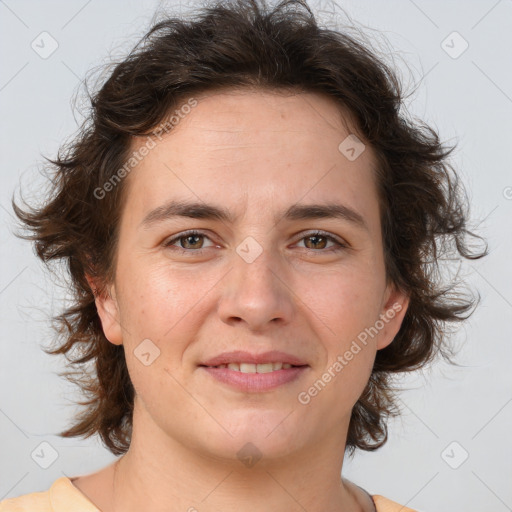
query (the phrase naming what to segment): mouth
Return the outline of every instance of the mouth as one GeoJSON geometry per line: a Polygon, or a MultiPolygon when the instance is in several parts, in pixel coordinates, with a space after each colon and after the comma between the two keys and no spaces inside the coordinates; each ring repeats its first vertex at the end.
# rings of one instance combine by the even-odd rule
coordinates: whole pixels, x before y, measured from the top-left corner
{"type": "Polygon", "coordinates": [[[234,363],[222,364],[215,366],[199,365],[208,368],[215,368],[222,369],[226,368],[230,370],[248,374],[259,373],[257,374],[270,373],[276,371],[299,367],[307,365],[293,365],[289,363],[278,362],[258,363],[260,364],[237,362],[232,362],[234,363]]]}
{"type": "Polygon", "coordinates": [[[246,351],[238,350],[220,354],[205,361],[201,362],[200,366],[215,367],[219,367],[233,365],[232,369],[238,371],[242,368],[251,372],[257,371],[251,365],[262,368],[260,373],[271,372],[270,364],[271,366],[273,371],[276,364],[276,369],[283,369],[278,367],[279,363],[287,368],[290,366],[302,366],[307,365],[306,361],[294,355],[280,351],[274,350],[258,354],[253,353],[246,351]],[[235,365],[239,365],[237,369],[235,365]]]}
{"type": "Polygon", "coordinates": [[[197,366],[215,380],[239,391],[248,392],[261,392],[270,391],[296,380],[303,375],[310,366],[297,357],[281,352],[274,351],[261,354],[253,354],[238,351],[222,354],[197,366]]]}

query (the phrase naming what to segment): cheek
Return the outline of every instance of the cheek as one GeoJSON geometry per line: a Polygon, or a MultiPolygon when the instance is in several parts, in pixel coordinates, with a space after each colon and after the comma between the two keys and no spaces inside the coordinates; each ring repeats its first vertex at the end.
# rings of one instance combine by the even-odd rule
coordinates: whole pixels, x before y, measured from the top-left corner
{"type": "Polygon", "coordinates": [[[125,334],[123,340],[128,371],[137,395],[147,409],[156,413],[162,402],[174,403],[183,392],[178,383],[183,380],[181,370],[182,358],[188,342],[195,334],[186,330],[192,327],[186,320],[190,301],[185,284],[176,279],[171,280],[162,269],[138,267],[137,271],[127,268],[124,277],[120,310],[120,316],[125,334]]]}
{"type": "Polygon", "coordinates": [[[323,416],[327,410],[326,427],[338,425],[346,418],[361,395],[369,379],[372,370],[376,352],[374,345],[370,343],[364,344],[355,339],[345,339],[328,347],[328,360],[312,377],[307,387],[298,398],[301,404],[308,403],[323,416]]]}
{"type": "Polygon", "coordinates": [[[131,379],[138,394],[146,401],[158,400],[159,393],[180,393],[180,387],[172,375],[181,382],[185,377],[186,369],[183,365],[183,354],[194,339],[206,313],[204,309],[206,302],[201,300],[213,285],[186,272],[171,271],[168,265],[143,266],[132,263],[131,266],[126,265],[118,281],[124,285],[120,289],[120,317],[124,332],[123,342],[126,360],[131,379]]]}
{"type": "Polygon", "coordinates": [[[376,339],[371,333],[371,329],[379,318],[381,293],[379,276],[367,267],[360,272],[355,269],[332,273],[317,280],[323,292],[309,296],[308,302],[316,317],[320,318],[323,332],[321,336],[325,357],[311,381],[315,388],[312,393],[322,394],[326,405],[336,402],[353,406],[361,394],[367,382],[372,370],[376,352],[376,339]]]}
{"type": "Polygon", "coordinates": [[[168,265],[163,264],[150,266],[133,264],[127,267],[119,281],[124,284],[121,289],[121,319],[131,341],[135,342],[134,338],[148,338],[153,339],[157,342],[172,338],[173,331],[181,331],[191,323],[186,321],[192,310],[195,318],[200,311],[200,300],[208,290],[208,283],[187,273],[171,270],[168,265]]]}
{"type": "Polygon", "coordinates": [[[333,348],[341,350],[347,342],[356,337],[361,332],[375,323],[380,313],[380,307],[384,282],[380,275],[375,272],[370,266],[360,267],[347,267],[340,270],[314,276],[315,287],[303,285],[303,292],[304,300],[315,314],[326,325],[333,348]]]}

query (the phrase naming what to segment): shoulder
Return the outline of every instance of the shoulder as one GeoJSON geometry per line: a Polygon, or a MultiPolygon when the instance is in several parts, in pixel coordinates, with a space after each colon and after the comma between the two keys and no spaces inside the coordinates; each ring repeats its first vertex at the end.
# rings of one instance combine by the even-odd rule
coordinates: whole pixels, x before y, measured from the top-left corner
{"type": "Polygon", "coordinates": [[[372,498],[375,504],[377,512],[418,512],[412,509],[401,505],[383,496],[379,495],[373,495],[372,498]]]}
{"type": "Polygon", "coordinates": [[[0,512],[66,512],[71,509],[79,510],[82,512],[100,512],[72,483],[70,479],[66,477],[61,477],[55,481],[47,491],[30,493],[17,497],[4,500],[0,502],[0,512]]]}
{"type": "Polygon", "coordinates": [[[342,477],[342,480],[345,484],[350,492],[356,497],[358,504],[366,510],[371,508],[373,510],[375,507],[376,512],[419,512],[401,505],[381,495],[371,495],[364,489],[347,479],[342,477]]]}
{"type": "Polygon", "coordinates": [[[0,512],[53,512],[49,495],[49,491],[45,491],[43,492],[36,492],[13,498],[6,499],[0,502],[0,512]]]}

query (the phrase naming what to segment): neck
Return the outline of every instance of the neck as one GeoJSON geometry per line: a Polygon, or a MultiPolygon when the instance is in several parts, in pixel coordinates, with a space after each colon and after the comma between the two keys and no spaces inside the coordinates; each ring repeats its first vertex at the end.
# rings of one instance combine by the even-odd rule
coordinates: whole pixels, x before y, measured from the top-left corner
{"type": "Polygon", "coordinates": [[[247,512],[266,510],[283,510],[291,512],[323,512],[327,510],[339,512],[358,512],[362,510],[371,510],[360,494],[356,495],[354,486],[341,478],[341,473],[345,444],[338,439],[346,439],[342,432],[336,432],[331,443],[327,438],[320,443],[280,459],[262,458],[253,464],[247,459],[245,464],[238,460],[216,457],[191,448],[175,441],[141,415],[134,413],[134,424],[130,450],[115,463],[112,482],[112,508],[108,512],[151,510],[155,512],[197,512],[210,511],[237,512],[242,508],[247,512]]]}

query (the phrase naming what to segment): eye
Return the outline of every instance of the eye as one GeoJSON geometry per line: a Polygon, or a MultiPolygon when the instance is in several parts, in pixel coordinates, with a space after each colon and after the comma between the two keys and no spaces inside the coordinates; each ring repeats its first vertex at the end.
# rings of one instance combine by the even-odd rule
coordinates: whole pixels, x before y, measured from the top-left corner
{"type": "Polygon", "coordinates": [[[201,238],[209,238],[205,234],[195,230],[191,230],[186,232],[182,233],[175,237],[164,242],[164,247],[172,247],[177,250],[181,252],[201,252],[204,247],[198,247],[201,238]],[[173,247],[177,241],[179,242],[183,240],[185,244],[181,243],[181,247],[173,247]]]}
{"type": "Polygon", "coordinates": [[[306,249],[310,249],[315,252],[333,252],[348,248],[348,245],[339,240],[335,237],[324,232],[320,231],[316,231],[311,233],[307,234],[300,239],[300,241],[305,241],[306,249]],[[325,249],[326,243],[330,241],[336,245],[327,250],[321,250],[325,249]]]}
{"type": "MultiPolygon", "coordinates": [[[[196,230],[191,230],[179,234],[170,239],[166,240],[163,244],[164,247],[183,253],[200,253],[212,245],[204,248],[201,239],[210,239],[206,234],[196,230]],[[175,245],[180,242],[179,246],[175,245]]],[[[307,234],[300,238],[299,242],[305,241],[305,248],[313,252],[326,253],[339,251],[348,248],[348,245],[335,237],[323,231],[316,231],[307,234]],[[326,250],[328,241],[335,245],[326,250]]]]}

